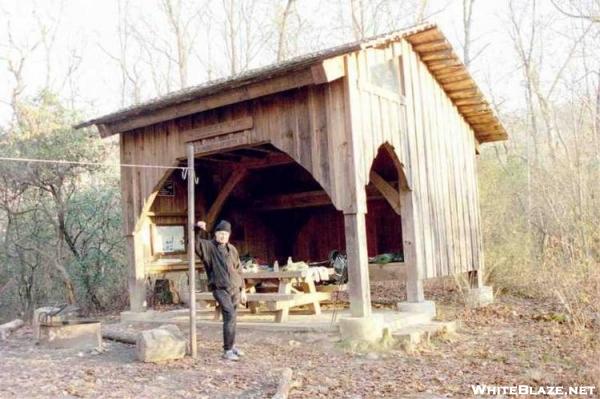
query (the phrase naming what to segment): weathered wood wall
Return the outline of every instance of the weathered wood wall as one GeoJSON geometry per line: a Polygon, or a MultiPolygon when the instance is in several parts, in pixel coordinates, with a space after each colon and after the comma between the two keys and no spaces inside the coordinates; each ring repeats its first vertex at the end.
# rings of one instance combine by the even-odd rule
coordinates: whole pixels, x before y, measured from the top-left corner
{"type": "MultiPolygon", "coordinates": [[[[345,194],[348,186],[346,168],[348,156],[344,115],[344,85],[339,79],[328,85],[311,86],[232,105],[223,109],[210,110],[200,114],[154,125],[121,134],[122,162],[171,166],[177,164],[176,159],[184,157],[185,143],[180,132],[191,129],[245,116],[253,116],[254,126],[251,132],[251,143],[270,142],[279,149],[285,152],[311,173],[329,195],[337,209],[345,209],[352,206],[345,194]]],[[[148,209],[154,198],[154,194],[165,176],[164,170],[158,169],[133,170],[123,168],[122,173],[122,188],[124,193],[125,221],[125,232],[134,232],[141,214],[148,209]]]]}
{"type": "Polygon", "coordinates": [[[351,79],[361,111],[352,125],[359,130],[361,152],[357,170],[360,182],[365,185],[369,180],[369,171],[380,146],[386,142],[392,145],[395,153],[403,165],[406,178],[411,189],[417,257],[423,278],[437,277],[481,268],[483,261],[479,214],[475,151],[476,144],[474,133],[408,42],[404,41],[376,49],[368,49],[352,55],[348,63],[350,69],[354,69],[356,79],[351,79]],[[382,60],[400,57],[405,105],[399,105],[395,99],[373,92],[364,84],[366,71],[371,60],[382,60]]]}

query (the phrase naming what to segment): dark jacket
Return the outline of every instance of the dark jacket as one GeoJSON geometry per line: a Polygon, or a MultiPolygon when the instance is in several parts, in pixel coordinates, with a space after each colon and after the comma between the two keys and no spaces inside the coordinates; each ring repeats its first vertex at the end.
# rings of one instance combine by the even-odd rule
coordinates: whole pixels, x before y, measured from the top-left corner
{"type": "Polygon", "coordinates": [[[236,289],[242,288],[241,265],[238,252],[234,246],[230,244],[221,245],[214,239],[203,238],[208,236],[207,232],[197,228],[195,238],[195,247],[196,253],[203,262],[208,278],[208,287],[212,292],[215,288],[236,289]]]}

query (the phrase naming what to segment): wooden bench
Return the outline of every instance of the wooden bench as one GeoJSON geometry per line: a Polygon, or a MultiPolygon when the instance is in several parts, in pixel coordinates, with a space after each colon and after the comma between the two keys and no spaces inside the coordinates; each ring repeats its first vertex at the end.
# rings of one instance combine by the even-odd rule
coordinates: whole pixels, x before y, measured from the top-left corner
{"type": "MultiPolygon", "coordinates": [[[[312,293],[292,293],[288,294],[274,293],[247,293],[247,300],[252,312],[257,313],[256,305],[259,303],[265,303],[268,311],[275,312],[275,322],[281,322],[286,321],[288,317],[290,308],[305,305],[309,305],[313,314],[320,314],[320,307],[319,302],[331,299],[331,294],[327,292],[314,292],[312,293]]],[[[205,301],[215,305],[216,302],[211,292],[196,292],[196,300],[205,301]]],[[[220,309],[216,306],[214,320],[220,320],[220,309]]]]}
{"type": "MultiPolygon", "coordinates": [[[[308,305],[313,314],[318,315],[321,313],[320,302],[331,299],[331,292],[318,292],[315,286],[313,277],[314,273],[306,269],[301,270],[281,271],[269,271],[247,272],[242,273],[242,278],[244,279],[247,293],[248,305],[252,313],[258,313],[258,304],[262,302],[266,304],[268,311],[275,312],[275,322],[282,322],[287,320],[291,308],[303,305],[308,305]],[[278,285],[276,293],[256,293],[255,285],[265,280],[272,281],[276,281],[278,285]]],[[[197,292],[196,299],[212,303],[216,302],[211,292],[197,292]]],[[[215,319],[218,320],[220,316],[220,310],[216,308],[215,319]]]]}

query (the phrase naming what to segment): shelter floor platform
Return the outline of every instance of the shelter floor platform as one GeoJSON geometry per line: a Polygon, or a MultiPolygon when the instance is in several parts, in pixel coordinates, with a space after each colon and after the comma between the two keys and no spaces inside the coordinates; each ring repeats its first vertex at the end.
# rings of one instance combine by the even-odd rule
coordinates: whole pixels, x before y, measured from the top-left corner
{"type": "MultiPolygon", "coordinates": [[[[323,310],[320,315],[306,314],[299,312],[291,312],[287,321],[279,323],[274,322],[271,313],[253,314],[243,308],[238,314],[237,328],[245,328],[275,331],[330,332],[337,332],[339,319],[350,316],[350,309],[340,309],[336,311],[332,310],[323,310]]],[[[179,309],[177,310],[163,311],[149,310],[145,312],[133,312],[127,311],[121,313],[121,321],[125,323],[133,323],[137,322],[163,324],[170,323],[185,325],[189,324],[189,309],[179,309]]],[[[435,316],[435,312],[401,312],[389,309],[373,309],[373,314],[379,314],[383,315],[385,327],[389,327],[393,332],[407,327],[431,322],[435,316]]],[[[214,310],[197,310],[197,325],[221,327],[223,321],[214,321],[214,310]]]]}

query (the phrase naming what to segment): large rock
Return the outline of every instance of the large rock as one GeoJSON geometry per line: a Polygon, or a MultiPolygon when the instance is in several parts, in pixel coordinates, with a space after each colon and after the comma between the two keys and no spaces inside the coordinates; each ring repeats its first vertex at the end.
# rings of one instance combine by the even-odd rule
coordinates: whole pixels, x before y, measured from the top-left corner
{"type": "Polygon", "coordinates": [[[186,353],[187,341],[184,335],[176,325],[165,325],[155,329],[143,331],[138,334],[136,341],[136,351],[138,360],[145,362],[153,362],[153,363],[171,360],[180,359],[184,357],[186,353]]]}

